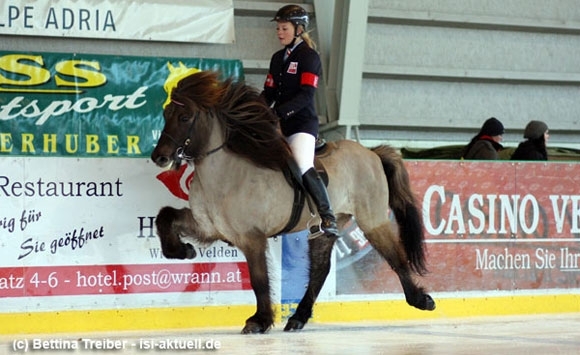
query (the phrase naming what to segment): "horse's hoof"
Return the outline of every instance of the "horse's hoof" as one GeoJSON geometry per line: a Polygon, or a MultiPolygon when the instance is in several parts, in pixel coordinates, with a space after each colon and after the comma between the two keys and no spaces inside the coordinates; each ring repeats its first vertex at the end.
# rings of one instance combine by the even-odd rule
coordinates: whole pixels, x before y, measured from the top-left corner
{"type": "Polygon", "coordinates": [[[436,306],[436,304],[432,297],[429,295],[425,295],[425,308],[423,309],[431,311],[435,310],[436,306]]]}
{"type": "Polygon", "coordinates": [[[290,319],[289,319],[284,329],[284,331],[290,332],[300,330],[304,328],[305,323],[292,318],[290,319]]]}
{"type": "Polygon", "coordinates": [[[194,259],[196,256],[196,252],[194,247],[190,244],[185,244],[186,251],[185,254],[185,258],[188,259],[194,259]]]}
{"type": "Polygon", "coordinates": [[[421,302],[420,302],[413,306],[421,310],[433,311],[436,307],[435,301],[433,299],[430,295],[426,294],[424,294],[422,299],[421,302]]]}
{"type": "Polygon", "coordinates": [[[270,327],[266,328],[256,323],[250,322],[245,325],[245,326],[242,330],[241,334],[263,334],[267,332],[268,332],[269,328],[270,327]]]}

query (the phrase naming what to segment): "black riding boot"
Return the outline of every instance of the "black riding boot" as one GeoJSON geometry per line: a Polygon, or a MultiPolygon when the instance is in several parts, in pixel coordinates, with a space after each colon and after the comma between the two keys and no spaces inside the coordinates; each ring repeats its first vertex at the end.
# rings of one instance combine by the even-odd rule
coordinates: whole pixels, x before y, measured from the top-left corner
{"type": "Polygon", "coordinates": [[[317,207],[321,220],[321,230],[328,236],[338,236],[338,230],[335,215],[331,208],[326,186],[317,172],[314,168],[311,168],[303,174],[303,185],[314,201],[317,207]]]}

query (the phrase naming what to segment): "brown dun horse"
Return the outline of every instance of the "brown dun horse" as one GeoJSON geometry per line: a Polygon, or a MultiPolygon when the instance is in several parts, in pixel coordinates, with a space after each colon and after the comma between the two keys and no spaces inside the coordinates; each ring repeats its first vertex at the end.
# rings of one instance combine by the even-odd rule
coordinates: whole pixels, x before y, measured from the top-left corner
{"type": "MultiPolygon", "coordinates": [[[[188,238],[199,243],[209,243],[220,240],[239,248],[247,260],[251,284],[257,300],[257,312],[246,320],[242,333],[264,333],[270,329],[274,321],[266,256],[267,239],[277,235],[287,224],[292,210],[294,191],[281,171],[292,157],[287,143],[277,129],[277,118],[260,98],[257,90],[245,84],[230,80],[220,81],[214,72],[198,72],[181,79],[170,94],[170,102],[164,109],[165,126],[151,157],[159,167],[179,166],[183,159],[195,165],[195,175],[190,188],[189,208],[162,207],[156,219],[156,225],[164,257],[177,259],[194,258],[196,254],[192,245],[181,240],[188,238]]],[[[422,310],[435,310],[435,301],[413,280],[413,274],[423,275],[426,271],[422,222],[401,156],[391,147],[381,145],[371,150],[349,139],[331,143],[335,147],[319,160],[329,175],[329,195],[340,226],[353,215],[370,243],[384,258],[399,277],[408,304],[422,310]],[[391,207],[398,225],[398,233],[393,231],[388,213],[391,207]]],[[[284,331],[301,330],[311,316],[313,306],[329,272],[334,239],[324,235],[309,239],[309,282],[306,292],[295,313],[288,321],[284,331]]],[[[313,216],[308,208],[304,208],[294,231],[305,230],[313,216]]]]}

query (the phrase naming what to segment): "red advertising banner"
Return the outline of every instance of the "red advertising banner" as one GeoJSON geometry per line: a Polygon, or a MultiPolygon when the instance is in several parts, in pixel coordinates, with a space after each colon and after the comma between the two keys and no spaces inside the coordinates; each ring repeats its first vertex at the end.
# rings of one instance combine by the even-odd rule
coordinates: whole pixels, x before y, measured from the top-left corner
{"type": "MultiPolygon", "coordinates": [[[[422,209],[424,227],[426,235],[429,273],[422,283],[432,292],[572,289],[580,286],[580,164],[564,163],[460,162],[456,161],[407,161],[412,186],[422,209]]],[[[389,273],[387,264],[373,251],[361,250],[362,258],[347,271],[337,275],[337,293],[347,294],[400,292],[400,286],[394,274],[389,273]]]]}
{"type": "Polygon", "coordinates": [[[238,290],[251,290],[248,270],[246,262],[221,262],[215,263],[120,265],[49,266],[0,268],[0,297],[18,297],[105,294],[150,293],[165,292],[227,291],[238,290]]]}

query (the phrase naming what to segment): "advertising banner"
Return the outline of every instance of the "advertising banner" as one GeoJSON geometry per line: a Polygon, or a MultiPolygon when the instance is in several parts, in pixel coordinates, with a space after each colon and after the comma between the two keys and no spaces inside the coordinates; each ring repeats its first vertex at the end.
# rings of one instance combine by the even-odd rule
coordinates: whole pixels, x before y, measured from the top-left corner
{"type": "Polygon", "coordinates": [[[26,36],[43,36],[152,41],[166,41],[200,43],[235,43],[234,21],[234,9],[232,0],[198,0],[194,1],[176,0],[169,2],[161,0],[122,1],[106,0],[13,0],[3,1],[0,7],[0,34],[26,36]]]}
{"type": "Polygon", "coordinates": [[[219,71],[224,78],[232,77],[236,80],[243,80],[243,67],[241,61],[193,58],[135,57],[83,54],[19,53],[0,52],[0,155],[87,157],[149,157],[163,127],[162,106],[167,97],[164,87],[165,82],[174,76],[188,69],[211,70],[219,71]]]}
{"type": "Polygon", "coordinates": [[[194,245],[198,256],[193,260],[172,260],[163,258],[154,223],[158,210],[165,205],[180,208],[187,207],[187,202],[172,195],[159,180],[160,170],[150,160],[125,158],[112,159],[100,158],[91,159],[3,157],[0,172],[0,297],[0,312],[11,312],[177,305],[212,304],[218,300],[229,303],[254,303],[245,259],[239,250],[221,242],[210,245],[194,245]],[[43,302],[26,302],[30,298],[45,298],[43,302]],[[234,291],[235,296],[226,294],[234,291]]]}
{"type": "MultiPolygon", "coordinates": [[[[428,161],[407,161],[411,183],[421,205],[427,245],[427,259],[430,272],[421,282],[432,292],[448,292],[449,297],[464,297],[466,292],[529,292],[551,292],[580,288],[580,165],[571,163],[539,163],[428,161]]],[[[363,243],[360,247],[343,254],[356,261],[337,274],[337,294],[401,293],[399,282],[386,263],[368,244],[363,243]]]]}

